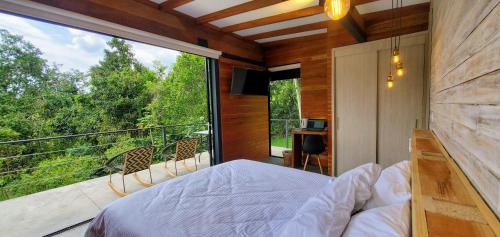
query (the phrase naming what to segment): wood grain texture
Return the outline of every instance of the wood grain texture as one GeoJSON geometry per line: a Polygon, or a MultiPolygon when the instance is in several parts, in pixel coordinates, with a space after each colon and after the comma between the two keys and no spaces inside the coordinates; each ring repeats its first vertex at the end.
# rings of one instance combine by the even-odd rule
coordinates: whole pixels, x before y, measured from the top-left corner
{"type": "Polygon", "coordinates": [[[206,39],[210,48],[232,54],[258,61],[262,61],[262,49],[257,43],[238,38],[231,34],[224,33],[208,28],[196,23],[194,19],[183,17],[159,10],[160,9],[132,0],[85,0],[77,1],[55,0],[33,0],[36,2],[93,17],[129,27],[145,31],[178,40],[194,44],[197,44],[198,38],[206,39]]]}
{"type": "Polygon", "coordinates": [[[262,70],[262,68],[228,59],[222,58],[219,61],[220,102],[222,131],[223,155],[224,161],[228,161],[238,159],[261,160],[267,160],[269,155],[269,147],[268,98],[265,96],[238,96],[230,95],[230,91],[232,76],[232,70],[234,66],[262,70]]]}
{"type": "Polygon", "coordinates": [[[221,19],[242,13],[250,11],[269,6],[282,2],[287,1],[285,0],[254,0],[248,2],[231,7],[215,12],[197,18],[198,23],[206,23],[220,19],[221,19]]]}
{"type": "Polygon", "coordinates": [[[167,0],[167,1],[160,4],[159,7],[162,10],[168,11],[178,7],[184,5],[193,1],[194,0],[167,0]]]}
{"type": "Polygon", "coordinates": [[[356,54],[339,57],[335,56],[335,99],[336,113],[335,118],[337,126],[336,133],[336,174],[339,175],[360,165],[370,162],[376,163],[377,143],[377,104],[378,52],[374,50],[363,54],[356,54]]]}
{"type": "Polygon", "coordinates": [[[414,130],[412,140],[411,178],[412,186],[412,237],[430,237],[451,236],[466,237],[484,236],[489,237],[498,236],[500,229],[500,224],[490,208],[489,209],[463,173],[446,151],[433,133],[427,130],[414,130]],[[439,150],[439,159],[429,159],[422,155],[430,150],[434,151],[439,150]]]}
{"type": "Polygon", "coordinates": [[[456,1],[445,0],[432,2],[432,27],[431,84],[430,94],[431,102],[431,120],[430,125],[444,146],[498,217],[500,214],[500,85],[500,9],[498,0],[478,0],[472,5],[464,1],[456,1]]]}
{"type": "Polygon", "coordinates": [[[296,33],[313,30],[323,29],[327,28],[328,24],[328,21],[322,21],[324,22],[320,22],[304,25],[278,30],[266,32],[253,35],[247,36],[245,38],[250,40],[254,40],[273,37],[290,34],[296,33]]]}
{"type": "Polygon", "coordinates": [[[378,52],[378,124],[378,131],[377,135],[378,143],[377,155],[379,164],[385,167],[410,158],[410,154],[408,150],[408,140],[411,136],[413,128],[421,128],[424,120],[423,99],[424,69],[424,50],[425,44],[417,44],[419,45],[401,46],[400,51],[405,72],[403,76],[394,75],[395,83],[394,88],[387,88],[386,82],[389,71],[388,65],[391,51],[387,49],[378,52]]]}
{"type": "Polygon", "coordinates": [[[315,7],[310,7],[297,10],[290,12],[280,14],[262,18],[250,21],[232,25],[228,26],[222,28],[222,31],[227,32],[232,32],[241,30],[255,27],[274,23],[293,19],[303,17],[315,15],[324,12],[323,7],[317,6],[313,6],[315,7]]]}
{"type": "MultiPolygon", "coordinates": [[[[386,167],[409,158],[408,144],[413,128],[422,126],[425,117],[422,106],[424,101],[423,93],[424,73],[424,51],[427,34],[423,32],[415,34],[403,36],[400,48],[405,66],[405,74],[401,77],[395,75],[395,86],[389,89],[385,86],[390,64],[393,71],[394,65],[390,63],[390,43],[388,39],[347,46],[334,49],[335,85],[335,112],[334,117],[337,121],[336,138],[335,137],[336,149],[337,175],[358,165],[370,162],[376,162],[386,167]],[[369,87],[375,90],[369,92],[369,87]]],[[[426,155],[432,156],[440,150],[435,149],[427,151],[426,155]]]]}

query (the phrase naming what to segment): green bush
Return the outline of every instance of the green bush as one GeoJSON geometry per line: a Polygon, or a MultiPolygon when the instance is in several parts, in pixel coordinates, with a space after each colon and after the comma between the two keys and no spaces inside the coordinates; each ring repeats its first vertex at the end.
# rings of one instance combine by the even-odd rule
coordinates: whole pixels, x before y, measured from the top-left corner
{"type": "Polygon", "coordinates": [[[89,156],[84,156],[82,157],[60,157],[40,162],[31,173],[27,171],[21,174],[19,178],[7,184],[3,189],[7,194],[7,197],[0,197],[2,199],[12,198],[46,190],[63,186],[86,180],[87,180],[96,169],[102,165],[102,159],[97,157],[89,156]]]}

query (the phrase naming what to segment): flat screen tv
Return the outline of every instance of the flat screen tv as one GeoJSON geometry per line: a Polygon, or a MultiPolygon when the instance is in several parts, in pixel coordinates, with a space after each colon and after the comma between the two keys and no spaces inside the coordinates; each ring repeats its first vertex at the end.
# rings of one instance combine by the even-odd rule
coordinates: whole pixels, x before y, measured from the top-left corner
{"type": "Polygon", "coordinates": [[[235,67],[234,66],[232,75],[231,94],[234,95],[254,95],[267,96],[269,92],[268,93],[269,87],[269,74],[265,71],[260,71],[235,67]]]}

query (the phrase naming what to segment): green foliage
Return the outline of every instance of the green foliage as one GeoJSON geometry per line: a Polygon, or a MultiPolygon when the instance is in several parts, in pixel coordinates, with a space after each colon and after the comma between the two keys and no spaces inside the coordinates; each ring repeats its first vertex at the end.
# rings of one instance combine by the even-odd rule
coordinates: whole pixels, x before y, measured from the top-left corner
{"type": "Polygon", "coordinates": [[[111,148],[107,149],[105,153],[107,157],[107,158],[111,158],[126,151],[130,150],[136,147],[134,143],[134,139],[131,138],[130,135],[121,135],[123,136],[119,136],[116,142],[111,148]]]}
{"type": "Polygon", "coordinates": [[[279,81],[275,81],[271,82],[270,91],[271,96],[270,100],[271,116],[272,119],[299,119],[299,114],[297,98],[297,89],[294,83],[294,80],[283,80],[279,81]]]}
{"type": "Polygon", "coordinates": [[[99,130],[112,128],[117,129],[125,129],[135,127],[138,119],[142,117],[144,108],[151,102],[152,96],[148,90],[148,85],[154,83],[159,79],[156,74],[142,65],[135,59],[130,47],[124,40],[113,38],[108,44],[110,50],[106,49],[104,59],[90,69],[91,80],[90,81],[90,95],[93,108],[100,114],[99,119],[99,130]]]}
{"type": "Polygon", "coordinates": [[[191,54],[181,53],[178,57],[169,74],[150,87],[152,93],[154,98],[147,108],[147,115],[141,121],[145,126],[178,124],[197,123],[207,122],[207,103],[205,71],[205,58],[191,54]]]}
{"type": "Polygon", "coordinates": [[[271,132],[272,140],[277,140],[284,139],[285,135],[285,131],[286,125],[284,120],[292,120],[288,122],[288,129],[294,128],[300,125],[298,121],[300,118],[299,113],[298,98],[297,94],[298,90],[295,80],[287,80],[275,81],[271,82],[270,91],[270,101],[271,119],[278,119],[271,122],[271,132]]]}
{"type": "MultiPolygon", "coordinates": [[[[286,138],[284,137],[272,137],[271,140],[271,146],[282,147],[284,148],[287,147],[286,140],[286,138]]],[[[293,139],[291,135],[288,138],[288,147],[289,149],[292,145],[293,139]]]]}
{"type": "Polygon", "coordinates": [[[20,177],[14,180],[4,187],[4,190],[9,190],[9,198],[15,197],[37,192],[70,184],[86,180],[89,178],[95,169],[102,165],[102,161],[96,157],[88,156],[82,157],[58,157],[40,162],[32,173],[26,172],[21,174],[20,177]]]}
{"type": "MultiPolygon", "coordinates": [[[[73,71],[61,72],[57,65],[49,65],[42,57],[42,52],[20,36],[13,35],[4,30],[0,30],[0,141],[22,140],[44,137],[118,130],[163,125],[206,123],[207,109],[205,81],[205,61],[203,57],[182,53],[171,68],[155,61],[153,70],[146,67],[135,58],[131,46],[121,39],[113,38],[108,43],[108,48],[104,50],[104,58],[87,72],[73,71]]],[[[0,159],[0,191],[7,191],[7,197],[0,194],[0,199],[10,198],[61,186],[89,179],[94,171],[102,165],[108,158],[134,148],[153,144],[163,146],[161,130],[151,131],[145,130],[140,132],[59,139],[11,145],[0,145],[0,157],[9,159],[0,159]]],[[[189,135],[194,131],[207,128],[204,124],[196,127],[169,128],[169,143],[189,135]]],[[[155,160],[161,160],[161,156],[156,155],[155,160]]]]}

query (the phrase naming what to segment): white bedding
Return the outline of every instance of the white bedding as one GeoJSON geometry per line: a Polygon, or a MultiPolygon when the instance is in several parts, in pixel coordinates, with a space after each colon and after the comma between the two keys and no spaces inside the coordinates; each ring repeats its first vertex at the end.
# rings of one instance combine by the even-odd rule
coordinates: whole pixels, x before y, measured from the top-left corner
{"type": "Polygon", "coordinates": [[[89,226],[86,236],[104,236],[108,237],[119,236],[277,236],[288,221],[293,218],[297,210],[306,202],[308,198],[316,194],[332,178],[323,175],[257,162],[245,160],[239,160],[222,164],[180,177],[127,196],[112,203],[96,216],[89,226]]]}

